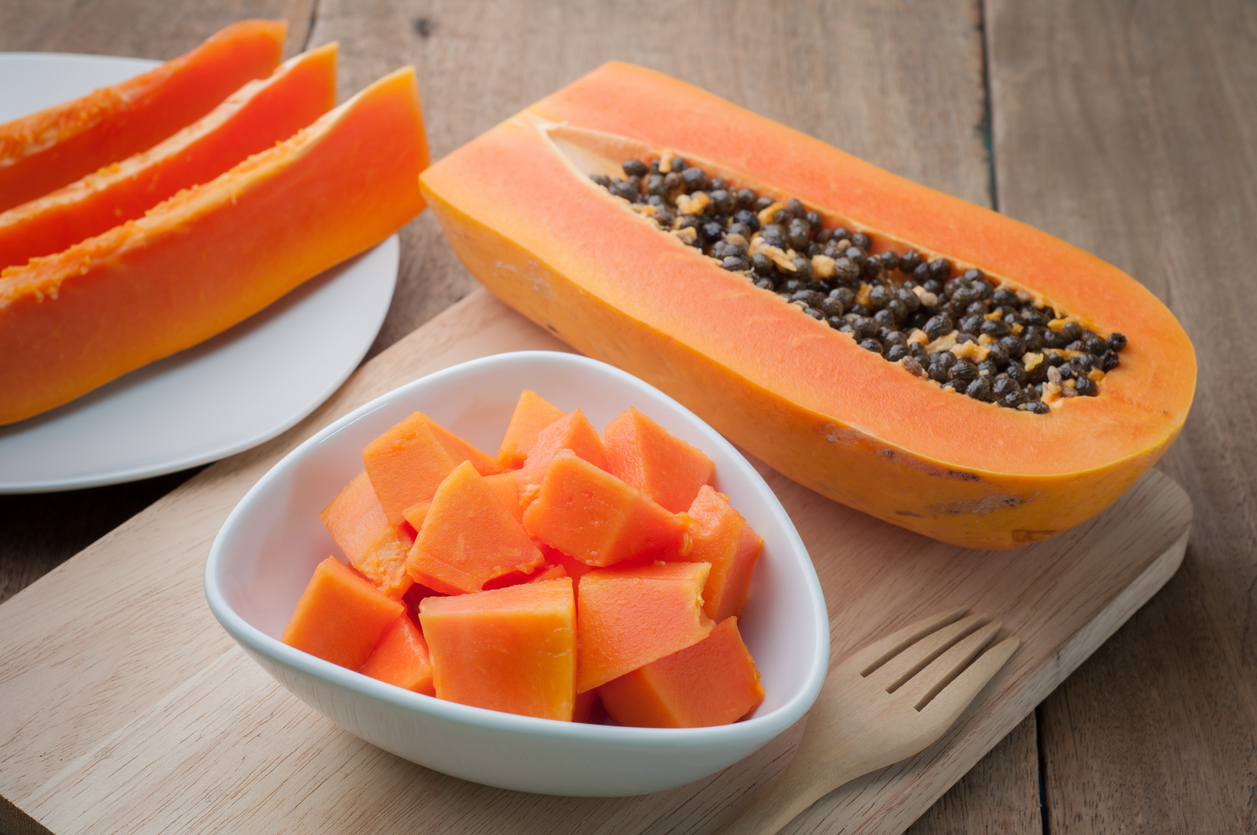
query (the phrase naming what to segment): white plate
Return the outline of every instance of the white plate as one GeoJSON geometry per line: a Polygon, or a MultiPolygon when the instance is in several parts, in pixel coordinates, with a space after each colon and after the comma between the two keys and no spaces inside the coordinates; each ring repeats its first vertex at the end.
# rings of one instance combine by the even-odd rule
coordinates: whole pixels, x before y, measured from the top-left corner
{"type": "MultiPolygon", "coordinates": [[[[357,366],[376,337],[392,298],[399,264],[399,241],[394,235],[377,247],[316,277],[255,316],[204,343],[126,375],[62,407],[0,429],[0,493],[45,492],[111,484],[163,474],[212,461],[255,446],[289,429],[331,395],[357,366]]],[[[0,123],[154,68],[159,62],[99,56],[13,53],[0,55],[0,123]]]]}

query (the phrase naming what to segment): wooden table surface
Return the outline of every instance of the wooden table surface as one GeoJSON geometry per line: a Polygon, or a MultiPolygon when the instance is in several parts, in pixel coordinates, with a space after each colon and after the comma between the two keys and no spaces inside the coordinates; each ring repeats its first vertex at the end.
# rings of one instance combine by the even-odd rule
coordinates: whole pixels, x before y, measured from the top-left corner
{"type": "MultiPolygon", "coordinates": [[[[61,51],[171,59],[234,19],[284,16],[290,23],[287,52],[339,40],[342,99],[398,65],[416,65],[433,156],[437,159],[529,103],[612,57],[663,70],[920,182],[1024,220],[1099,255],[1135,276],[1172,308],[1196,345],[1199,367],[1197,399],[1181,438],[1158,466],[1192,495],[1197,522],[1183,567],[1161,592],[919,821],[910,832],[1255,832],[1257,822],[1257,342],[1249,338],[1257,321],[1252,262],[1257,200],[1257,4],[1243,0],[1119,2],[1115,0],[859,0],[839,3],[599,2],[317,0],[161,0],[0,0],[0,51],[61,51]]],[[[13,595],[191,476],[187,472],[127,485],[48,495],[0,497],[0,600],[13,595]]],[[[476,288],[427,212],[403,229],[401,273],[392,306],[370,357],[476,288]]],[[[45,831],[0,800],[0,831],[45,831]]]]}

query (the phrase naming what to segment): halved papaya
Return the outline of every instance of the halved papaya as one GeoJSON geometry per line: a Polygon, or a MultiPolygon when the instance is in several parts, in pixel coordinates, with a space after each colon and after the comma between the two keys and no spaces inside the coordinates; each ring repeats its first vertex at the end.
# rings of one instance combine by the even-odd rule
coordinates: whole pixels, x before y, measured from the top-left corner
{"type": "Polygon", "coordinates": [[[150,210],[146,215],[60,252],[0,272],[0,426],[58,406],[131,370],[202,341],[257,312],[309,278],[384,239],[425,207],[416,179],[429,160],[413,68],[406,68],[383,78],[287,140],[248,159],[212,181],[184,191],[150,210]]]}
{"type": "MultiPolygon", "coordinates": [[[[874,516],[941,540],[971,547],[1008,548],[1051,536],[1110,506],[1175,440],[1192,402],[1196,374],[1193,347],[1169,309],[1133,279],[1085,252],[1009,218],[902,179],[820,142],[659,73],[613,61],[544,99],[441,160],[421,176],[424,192],[463,264],[496,295],[583,352],[630,371],[674,396],[734,441],[796,481],[874,516]],[[968,397],[864,347],[798,300],[792,305],[732,266],[689,244],[707,225],[661,231],[649,202],[632,197],[610,178],[657,174],[683,158],[704,182],[720,177],[724,200],[744,189],[770,200],[761,223],[806,219],[811,228],[866,236],[857,267],[884,256],[901,265],[917,258],[946,265],[948,282],[982,275],[986,293],[997,287],[1054,317],[1126,345],[1119,366],[1069,392],[1038,414],[968,397]]],[[[712,212],[721,236],[733,221],[716,201],[689,193],[691,212],[712,212]]],[[[955,337],[945,350],[981,356],[984,345],[955,337]]]]}
{"type": "Polygon", "coordinates": [[[70,184],[0,214],[0,268],[28,262],[29,258],[52,254],[122,223],[142,216],[145,211],[187,187],[209,181],[251,155],[263,151],[299,131],[335,105],[337,44],[331,43],[292,58],[267,77],[248,82],[202,118],[154,146],[94,172],[70,184]]]}
{"type": "Polygon", "coordinates": [[[287,26],[285,21],[246,20],[227,26],[190,52],[141,75],[82,97],[0,125],[0,212],[72,182],[106,164],[124,159],[152,146],[208,113],[211,109],[247,81],[267,76],[280,63],[287,26]]]}

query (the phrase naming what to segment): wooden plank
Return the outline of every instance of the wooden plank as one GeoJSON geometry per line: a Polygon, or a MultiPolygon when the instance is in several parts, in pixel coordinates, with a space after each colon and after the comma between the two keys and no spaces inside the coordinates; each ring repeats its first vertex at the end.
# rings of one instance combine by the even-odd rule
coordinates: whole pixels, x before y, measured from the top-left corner
{"type": "MultiPolygon", "coordinates": [[[[621,799],[547,798],[474,786],[413,766],[335,729],[266,677],[218,628],[202,602],[202,560],[224,517],[261,474],[309,433],[360,403],[419,374],[474,356],[521,348],[559,347],[550,336],[480,291],[417,331],[356,373],[337,395],[303,424],[266,445],[214,465],[0,608],[0,702],[11,707],[0,719],[0,790],[22,810],[56,832],[273,829],[282,824],[303,831],[454,829],[462,831],[578,832],[714,831],[781,770],[797,740],[798,729],[719,775],[668,793],[621,799]]],[[[785,831],[902,832],[1177,570],[1190,524],[1190,502],[1170,479],[1151,473],[1104,515],[1056,538],[1011,552],[971,551],[927,540],[835,504],[757,464],[800,529],[826,593],[836,658],[925,613],[965,604],[998,617],[1023,640],[1023,648],[951,732],[919,756],[848,784],[820,801],[785,831]]]]}
{"type": "Polygon", "coordinates": [[[1198,398],[1180,439],[1160,465],[1195,497],[1198,520],[1183,572],[1162,593],[1051,698],[1041,711],[1050,831],[1055,832],[1257,832],[1253,787],[1257,768],[1257,639],[1257,517],[1253,474],[1257,469],[1257,400],[1253,384],[1257,345],[1250,337],[1257,306],[1251,287],[1252,232],[1257,225],[1257,8],[1245,0],[1219,0],[1190,4],[1154,0],[1136,5],[1080,0],[1051,4],[1011,0],[988,0],[995,154],[1001,210],[1090,250],[1138,278],[1172,308],[1195,343],[1199,371],[1198,398]]]}

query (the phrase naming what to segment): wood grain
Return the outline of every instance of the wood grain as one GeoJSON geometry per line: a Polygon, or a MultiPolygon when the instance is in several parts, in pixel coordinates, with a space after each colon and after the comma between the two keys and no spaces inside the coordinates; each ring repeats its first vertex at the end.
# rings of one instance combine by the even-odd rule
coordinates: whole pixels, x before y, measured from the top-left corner
{"type": "MultiPolygon", "coordinates": [[[[202,597],[202,560],[223,520],[246,490],[283,454],[335,417],[415,376],[476,356],[524,348],[561,348],[552,337],[480,291],[420,329],[359,370],[335,396],[302,424],[274,441],[210,467],[0,608],[0,701],[11,708],[0,719],[0,792],[53,831],[275,830],[281,823],[301,831],[392,830],[571,832],[715,831],[783,768],[797,739],[792,733],[715,777],[665,793],[621,799],[548,798],[490,789],[422,770],[337,730],[269,680],[211,619],[202,597]]],[[[849,832],[901,832],[1002,738],[1172,575],[1181,560],[1191,519],[1190,503],[1173,481],[1152,472],[1107,512],[1071,532],[1010,552],[971,551],[925,539],[830,502],[755,462],[781,500],[813,557],[829,606],[834,654],[837,659],[925,613],[965,605],[997,615],[1023,646],[950,732],[920,755],[847,784],[812,806],[786,832],[838,829],[849,832]]]]}
{"type": "Polygon", "coordinates": [[[1160,465],[1193,495],[1199,518],[1184,568],[1164,591],[1051,698],[1040,712],[1050,832],[1257,832],[1257,674],[1257,443],[1257,402],[1253,376],[1257,346],[1250,337],[1256,312],[1250,267],[1257,211],[1257,5],[1229,0],[1182,4],[1160,0],[1137,4],[1080,1],[1048,4],[1010,0],[988,0],[995,155],[1001,210],[1088,249],[1135,276],[1172,308],[1195,343],[1199,373],[1197,399],[1181,437],[1160,465]]]}

